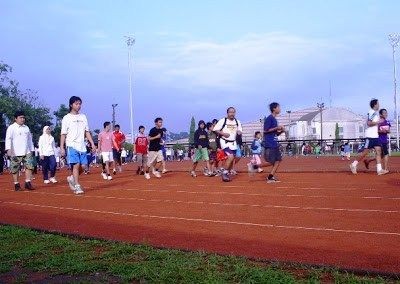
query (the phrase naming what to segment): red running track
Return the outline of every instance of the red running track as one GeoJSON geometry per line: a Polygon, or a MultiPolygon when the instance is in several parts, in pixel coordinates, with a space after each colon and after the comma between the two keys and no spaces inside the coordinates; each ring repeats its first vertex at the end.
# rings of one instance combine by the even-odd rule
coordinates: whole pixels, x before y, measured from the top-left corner
{"type": "MultiPolygon", "coordinates": [[[[15,192],[10,189],[11,176],[6,175],[0,176],[0,222],[26,226],[34,228],[85,236],[147,244],[163,247],[231,254],[263,259],[333,266],[342,268],[400,274],[400,182],[398,173],[377,177],[372,171],[354,176],[345,171],[348,163],[327,158],[316,161],[310,158],[304,159],[286,159],[286,168],[288,172],[279,174],[282,182],[278,184],[265,184],[265,173],[251,177],[244,173],[240,174],[230,183],[222,183],[219,178],[198,177],[194,179],[184,172],[171,172],[164,175],[162,179],[153,178],[148,181],[141,176],[134,175],[132,166],[126,166],[123,173],[117,175],[113,181],[103,181],[98,171],[82,178],[82,183],[87,193],[82,196],[73,196],[65,181],[66,171],[59,174],[60,183],[56,185],[43,185],[39,177],[35,182],[36,190],[32,192],[15,192]],[[290,172],[292,168],[300,167],[302,163],[315,172],[290,172]],[[341,167],[337,173],[331,172],[336,162],[341,167]]],[[[170,163],[169,166],[175,170],[181,169],[188,164],[170,163]]],[[[392,161],[397,168],[400,158],[392,161]]]]}

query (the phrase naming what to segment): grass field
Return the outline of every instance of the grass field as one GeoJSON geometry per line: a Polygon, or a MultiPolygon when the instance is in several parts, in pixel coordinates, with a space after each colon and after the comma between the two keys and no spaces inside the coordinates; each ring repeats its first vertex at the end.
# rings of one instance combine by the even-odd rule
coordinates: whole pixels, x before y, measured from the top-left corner
{"type": "Polygon", "coordinates": [[[139,282],[162,283],[309,283],[399,283],[398,280],[367,276],[358,276],[341,271],[285,264],[261,262],[238,257],[222,256],[213,254],[186,252],[175,250],[159,249],[143,245],[136,245],[91,239],[84,239],[76,237],[41,232],[16,226],[2,225],[0,229],[0,283],[31,282],[99,283],[139,282]]]}

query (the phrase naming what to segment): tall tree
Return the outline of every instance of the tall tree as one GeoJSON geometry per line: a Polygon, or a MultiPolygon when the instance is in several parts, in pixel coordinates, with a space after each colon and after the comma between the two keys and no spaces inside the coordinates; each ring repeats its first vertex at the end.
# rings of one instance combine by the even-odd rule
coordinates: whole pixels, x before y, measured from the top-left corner
{"type": "Polygon", "coordinates": [[[189,135],[189,144],[192,145],[194,144],[194,135],[196,128],[195,119],[193,116],[191,119],[189,135]]]}
{"type": "Polygon", "coordinates": [[[57,111],[54,111],[53,114],[55,117],[56,122],[55,125],[53,132],[54,137],[57,144],[58,142],[58,145],[60,141],[61,129],[61,123],[64,116],[69,113],[69,109],[65,104],[61,104],[57,111]]]}

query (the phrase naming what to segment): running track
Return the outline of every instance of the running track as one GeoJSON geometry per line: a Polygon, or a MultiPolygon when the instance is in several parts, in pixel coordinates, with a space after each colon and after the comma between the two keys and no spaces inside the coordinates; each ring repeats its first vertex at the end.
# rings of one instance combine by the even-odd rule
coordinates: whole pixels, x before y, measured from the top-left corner
{"type": "MultiPolygon", "coordinates": [[[[73,196],[65,181],[66,172],[59,173],[60,184],[53,186],[42,185],[40,177],[35,183],[37,190],[30,192],[15,192],[10,189],[10,175],[0,176],[0,222],[59,232],[138,243],[145,243],[161,247],[195,250],[240,255],[255,258],[333,266],[340,268],[400,274],[400,177],[398,173],[377,177],[372,171],[353,176],[347,172],[347,163],[331,158],[312,159],[308,158],[289,158],[283,168],[284,172],[279,175],[282,182],[275,185],[267,185],[264,181],[264,174],[251,177],[242,172],[232,183],[223,183],[217,178],[199,177],[193,181],[184,170],[188,163],[170,163],[169,167],[175,170],[160,179],[152,178],[149,182],[133,174],[133,166],[129,166],[111,182],[103,181],[98,171],[82,178],[82,183],[87,192],[82,196],[73,196]]],[[[392,159],[393,169],[400,169],[400,159],[392,159]]]]}

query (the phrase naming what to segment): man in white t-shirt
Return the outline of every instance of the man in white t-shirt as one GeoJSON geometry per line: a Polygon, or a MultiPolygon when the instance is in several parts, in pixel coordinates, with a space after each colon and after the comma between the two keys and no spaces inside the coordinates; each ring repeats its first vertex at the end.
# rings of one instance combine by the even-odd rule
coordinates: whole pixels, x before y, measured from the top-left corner
{"type": "Polygon", "coordinates": [[[214,132],[218,133],[221,148],[225,153],[227,157],[225,167],[222,173],[222,179],[225,183],[231,181],[229,174],[232,169],[234,161],[238,146],[237,143],[237,136],[242,134],[242,126],[239,120],[235,119],[236,111],[234,107],[229,107],[227,110],[227,117],[220,119],[214,128],[214,132]]]}
{"type": "Polygon", "coordinates": [[[65,157],[67,154],[67,163],[72,167],[72,175],[67,177],[67,180],[72,191],[76,194],[82,194],[84,192],[79,182],[79,176],[82,171],[81,165],[88,166],[86,142],[85,144],[85,138],[89,141],[92,147],[92,151],[95,152],[96,148],[89,130],[88,120],[84,114],[79,113],[83,101],[78,97],[72,96],[69,101],[70,113],[64,116],[62,121],[60,145],[61,151],[61,156],[65,157]]]}
{"type": "Polygon", "coordinates": [[[376,154],[377,170],[377,175],[383,175],[387,173],[382,169],[381,160],[381,143],[379,139],[378,126],[380,120],[379,109],[379,103],[377,99],[372,99],[370,102],[371,109],[368,114],[367,127],[365,131],[365,135],[366,137],[364,149],[358,157],[354,160],[352,164],[350,164],[350,168],[353,174],[357,174],[357,166],[359,162],[363,161],[371,149],[374,149],[376,154]]]}

